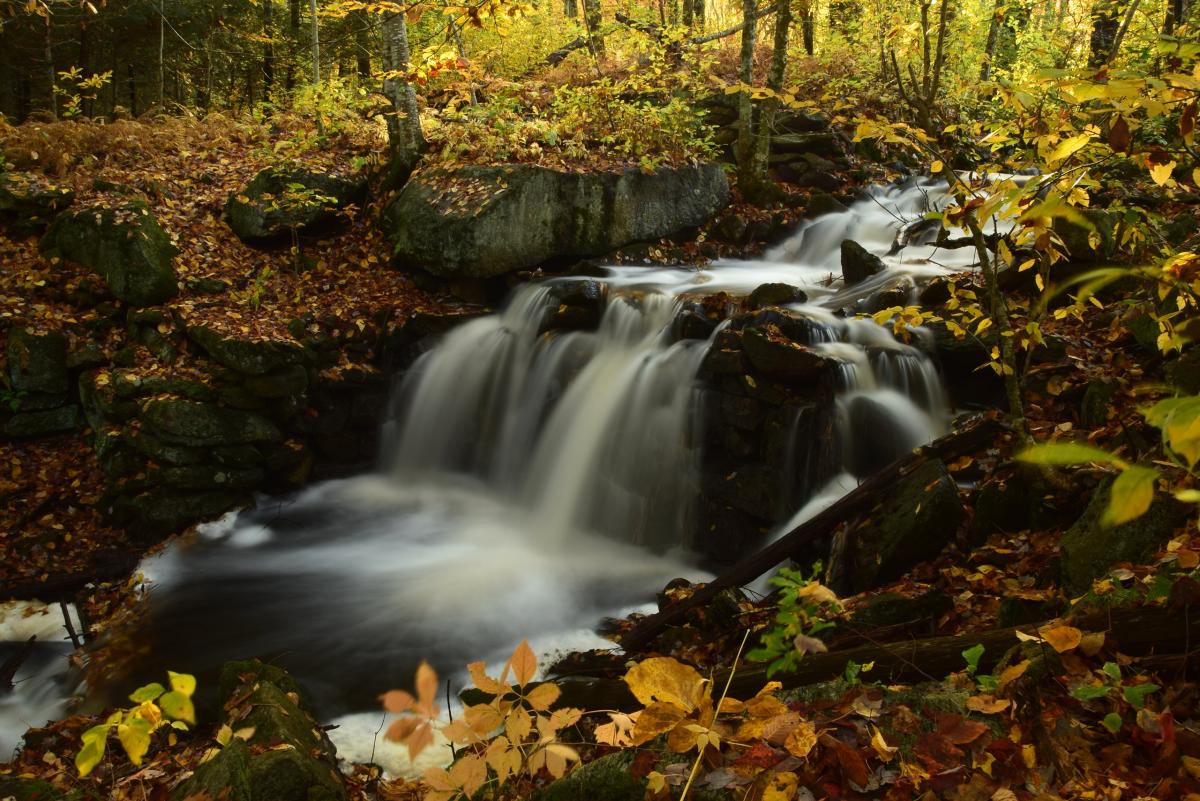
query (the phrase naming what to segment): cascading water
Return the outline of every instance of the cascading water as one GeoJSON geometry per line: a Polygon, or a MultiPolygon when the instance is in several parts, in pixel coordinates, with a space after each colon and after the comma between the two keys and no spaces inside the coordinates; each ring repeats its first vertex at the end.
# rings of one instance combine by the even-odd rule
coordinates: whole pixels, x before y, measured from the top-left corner
{"type": "MultiPolygon", "coordinates": [[[[385,470],[377,475],[321,484],[204,527],[197,543],[170,549],[142,566],[153,586],[145,637],[154,671],[127,679],[156,678],[164,665],[202,674],[228,659],[259,655],[291,669],[310,687],[326,715],[374,708],[377,692],[407,683],[418,660],[432,660],[445,675],[480,657],[497,659],[526,635],[542,646],[592,647],[591,628],[601,616],[630,610],[675,576],[705,577],[677,556],[655,555],[686,544],[699,482],[697,373],[708,346],[700,340],[673,340],[670,325],[684,297],[724,291],[741,295],[768,281],[804,287],[810,302],[792,310],[813,320],[813,346],[838,362],[841,475],[810,498],[794,520],[845,492],[880,459],[935,437],[949,416],[937,373],[924,355],[871,322],[837,316],[898,275],[925,277],[970,267],[965,251],[942,252],[912,236],[903,248],[892,247],[907,220],[944,200],[944,189],[929,184],[877,190],[848,211],[817,218],[761,261],[725,262],[705,269],[613,268],[599,282],[609,294],[596,331],[545,332],[557,304],[554,280],[518,289],[503,312],[463,324],[419,360],[399,388],[380,442],[385,470]],[[850,236],[883,256],[889,269],[865,284],[843,288],[836,279],[840,241],[850,236]]],[[[341,749],[365,759],[366,749],[335,735],[341,749]]],[[[346,723],[345,731],[374,732],[372,726],[346,723]]],[[[812,443],[794,442],[799,459],[812,443]]]]}

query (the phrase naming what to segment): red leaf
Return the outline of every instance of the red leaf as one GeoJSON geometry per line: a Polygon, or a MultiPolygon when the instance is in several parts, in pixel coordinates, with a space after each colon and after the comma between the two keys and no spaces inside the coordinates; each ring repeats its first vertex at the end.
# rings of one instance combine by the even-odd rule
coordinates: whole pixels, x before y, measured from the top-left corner
{"type": "Polygon", "coordinates": [[[1129,125],[1123,116],[1118,116],[1110,129],[1108,141],[1109,145],[1114,152],[1123,153],[1128,153],[1131,139],[1129,125]]]}
{"type": "Polygon", "coordinates": [[[937,733],[945,738],[955,745],[965,745],[973,742],[989,729],[987,725],[981,722],[967,720],[960,715],[954,714],[936,714],[936,721],[937,733]]]}
{"type": "Polygon", "coordinates": [[[823,734],[820,738],[819,743],[826,748],[830,749],[835,756],[844,778],[860,787],[866,787],[870,780],[870,771],[865,760],[857,749],[828,734],[823,734]]]}

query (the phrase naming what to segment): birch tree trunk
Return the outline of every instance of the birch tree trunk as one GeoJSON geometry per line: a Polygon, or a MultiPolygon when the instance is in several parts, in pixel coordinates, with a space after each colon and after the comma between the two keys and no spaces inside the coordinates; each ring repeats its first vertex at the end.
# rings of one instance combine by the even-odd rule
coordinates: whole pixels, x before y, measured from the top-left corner
{"type": "Polygon", "coordinates": [[[387,76],[384,82],[384,91],[392,106],[387,118],[387,126],[391,159],[389,183],[394,184],[405,179],[415,166],[426,145],[421,129],[416,93],[406,76],[410,67],[411,59],[405,14],[392,12],[384,15],[382,25],[383,61],[387,76]]]}
{"type": "MultiPolygon", "coordinates": [[[[752,163],[754,139],[754,108],[750,92],[744,89],[738,96],[738,137],[735,145],[739,184],[743,189],[750,188],[753,183],[753,174],[752,163]]],[[[747,86],[753,83],[753,60],[756,41],[756,7],[755,0],[743,0],[743,25],[741,39],[739,79],[742,84],[747,86]]]]}
{"type": "MultiPolygon", "coordinates": [[[[771,137],[773,132],[775,117],[781,102],[777,96],[765,98],[760,104],[757,123],[754,133],[754,149],[751,161],[752,180],[751,185],[759,193],[767,187],[771,137]]],[[[767,76],[767,88],[776,93],[782,92],[787,61],[787,50],[792,20],[791,0],[779,0],[774,29],[772,57],[767,76]]]]}

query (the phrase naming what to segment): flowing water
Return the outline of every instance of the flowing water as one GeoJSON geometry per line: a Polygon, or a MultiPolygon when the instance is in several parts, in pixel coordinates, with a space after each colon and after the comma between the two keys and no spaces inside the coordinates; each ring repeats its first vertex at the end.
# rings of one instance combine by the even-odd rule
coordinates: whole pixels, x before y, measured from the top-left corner
{"type": "MultiPolygon", "coordinates": [[[[418,659],[427,659],[448,676],[473,659],[499,660],[524,636],[543,650],[602,646],[591,630],[601,617],[635,609],[675,576],[706,577],[688,561],[687,548],[698,492],[700,412],[696,376],[707,343],[672,339],[671,324],[682,297],[715,292],[745,293],[768,281],[803,286],[810,300],[795,310],[812,318],[820,349],[840,363],[840,473],[825,488],[797,494],[795,522],[831,503],[884,458],[903,453],[940,433],[949,414],[936,369],[923,354],[871,322],[836,316],[834,310],[858,307],[899,275],[922,279],[970,267],[969,252],[941,251],[912,235],[904,248],[894,247],[898,232],[944,198],[944,187],[917,184],[873,191],[848,211],[817,218],[760,261],[724,262],[704,269],[612,268],[602,280],[609,296],[597,331],[543,333],[544,322],[557,304],[554,281],[519,288],[501,313],[463,324],[419,360],[395,392],[393,410],[380,437],[382,469],[378,474],[320,484],[203,527],[197,542],[171,548],[143,566],[152,590],[144,636],[157,669],[197,671],[211,686],[213,669],[226,659],[259,656],[291,669],[313,690],[323,711],[330,716],[373,709],[377,692],[408,684],[418,659]],[[850,237],[884,258],[889,270],[853,288],[840,286],[839,246],[850,237]]],[[[355,758],[368,759],[379,716],[345,718],[335,741],[355,758]]],[[[830,443],[792,442],[796,464],[830,443]]]]}

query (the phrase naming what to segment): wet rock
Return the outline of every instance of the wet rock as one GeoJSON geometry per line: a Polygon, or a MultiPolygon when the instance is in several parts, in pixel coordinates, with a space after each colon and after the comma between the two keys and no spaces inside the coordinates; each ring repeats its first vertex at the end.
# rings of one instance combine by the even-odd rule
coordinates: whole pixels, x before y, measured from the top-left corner
{"type": "Polygon", "coordinates": [[[229,801],[254,801],[251,791],[250,778],[250,753],[245,741],[234,736],[211,760],[200,765],[192,776],[177,788],[170,796],[171,801],[189,801],[197,798],[222,799],[229,801]]]}
{"type": "Polygon", "coordinates": [[[470,166],[448,173],[415,175],[385,213],[383,223],[394,245],[397,262],[403,267],[423,269],[442,278],[494,276],[535,266],[551,260],[599,256],[636,242],[657,240],[702,225],[729,202],[729,185],[723,168],[715,163],[663,169],[651,176],[634,169],[621,173],[568,173],[530,165],[491,167],[470,166]]]}
{"type": "Polygon", "coordinates": [[[964,513],[954,481],[941,461],[928,461],[890,488],[881,492],[880,508],[868,515],[866,523],[844,535],[844,540],[831,556],[830,575],[837,578],[835,589],[844,594],[856,594],[895,580],[917,564],[935,557],[953,539],[964,513]]]}
{"type": "Polygon", "coordinates": [[[883,271],[885,266],[882,260],[852,240],[844,240],[841,245],[841,260],[843,279],[847,285],[853,285],[861,282],[883,271]]]}
{"type": "Polygon", "coordinates": [[[688,339],[701,340],[708,340],[718,326],[718,320],[713,318],[701,303],[689,300],[682,305],[672,324],[672,333],[675,339],[680,340],[688,339]]]}
{"type": "Polygon", "coordinates": [[[798,287],[783,283],[767,283],[759,286],[750,293],[747,300],[747,306],[751,309],[758,309],[769,306],[779,306],[796,303],[803,303],[807,301],[807,294],[798,287]]]}
{"type": "Polygon", "coordinates": [[[153,306],[174,298],[178,293],[177,278],[172,261],[177,251],[167,234],[160,226],[145,203],[137,201],[113,207],[94,206],[58,215],[41,241],[41,248],[49,254],[79,263],[100,275],[115,298],[134,306],[153,306]]]}
{"type": "Polygon", "coordinates": [[[129,528],[134,535],[147,543],[153,542],[157,536],[177,531],[199,520],[214,518],[234,508],[248,504],[251,498],[245,493],[221,490],[205,491],[181,491],[159,488],[144,492],[132,497],[121,497],[115,504],[116,518],[136,521],[138,525],[129,528]]]}
{"type": "Polygon", "coordinates": [[[57,214],[71,205],[75,196],[71,188],[55,185],[41,176],[8,173],[0,176],[0,216],[8,219],[20,230],[31,230],[48,225],[57,214]]]}
{"type": "Polygon", "coordinates": [[[809,345],[824,341],[829,338],[828,328],[799,311],[776,307],[768,307],[733,317],[730,326],[731,330],[740,331],[749,328],[763,328],[767,326],[776,326],[783,335],[794,342],[809,345]]]}
{"type": "Polygon", "coordinates": [[[20,412],[14,415],[4,423],[2,430],[5,437],[12,438],[28,438],[48,435],[71,430],[79,426],[82,417],[78,406],[65,406],[41,411],[20,412]]]}
{"type": "Polygon", "coordinates": [[[185,490],[203,490],[252,489],[258,487],[264,479],[263,471],[257,468],[235,469],[205,465],[167,467],[152,471],[149,476],[150,480],[164,487],[185,490]]]}
{"type": "Polygon", "coordinates": [[[267,419],[257,414],[217,406],[213,404],[174,398],[153,398],[142,406],[139,416],[144,426],[164,441],[174,444],[197,447],[279,441],[282,437],[277,427],[267,419]]]}
{"type": "Polygon", "coordinates": [[[259,340],[222,334],[207,326],[190,326],[187,335],[205,350],[212,359],[225,366],[247,375],[260,375],[301,363],[304,359],[304,350],[299,343],[276,340],[259,340]]]}
{"type": "Polygon", "coordinates": [[[810,196],[805,211],[805,217],[813,218],[833,213],[840,213],[848,210],[847,206],[836,198],[824,191],[815,191],[810,196]]]}
{"type": "Polygon", "coordinates": [[[741,375],[745,373],[747,367],[744,356],[741,332],[727,329],[718,334],[706,354],[701,366],[701,374],[710,377],[718,376],[741,375]]]}
{"type": "Polygon", "coordinates": [[[784,133],[800,134],[807,133],[823,132],[829,130],[829,120],[820,114],[799,110],[784,109],[777,113],[774,122],[775,130],[784,133]]]}
{"type": "Polygon", "coordinates": [[[552,295],[558,302],[558,306],[551,311],[543,327],[547,330],[594,330],[598,328],[607,303],[606,286],[595,280],[580,280],[555,285],[552,290],[552,295]]]}
{"type": "Polygon", "coordinates": [[[1095,227],[1094,232],[1080,225],[1060,217],[1054,220],[1053,229],[1061,239],[1072,263],[1093,263],[1111,260],[1118,251],[1117,230],[1121,216],[1115,212],[1097,208],[1081,210],[1082,215],[1095,227]],[[1091,239],[1093,233],[1097,238],[1094,243],[1091,239]]]}
{"type": "Polygon", "coordinates": [[[915,291],[915,284],[910,276],[900,276],[873,294],[869,299],[868,310],[874,312],[898,306],[908,306],[915,291]]]}
{"type": "Polygon", "coordinates": [[[936,277],[923,287],[918,296],[919,303],[925,307],[937,307],[948,301],[951,297],[951,288],[949,279],[941,277],[936,277]]]}
{"type": "Polygon", "coordinates": [[[742,343],[747,359],[754,368],[766,375],[788,381],[801,381],[813,379],[829,367],[830,361],[813,350],[786,337],[775,324],[771,324],[761,328],[755,327],[744,329],[742,343]]]}
{"type": "Polygon", "coordinates": [[[1094,579],[1102,577],[1115,564],[1121,562],[1143,563],[1169,540],[1176,528],[1186,522],[1190,508],[1163,494],[1157,497],[1147,512],[1133,521],[1117,526],[1103,527],[1100,522],[1109,502],[1111,482],[1105,482],[1095,491],[1089,504],[1081,517],[1063,536],[1060,544],[1063,586],[1070,597],[1081,595],[1089,590],[1094,579]]]}
{"type": "Polygon", "coordinates": [[[269,167],[260,172],[242,191],[230,196],[225,207],[230,226],[240,239],[253,242],[274,239],[289,234],[292,230],[301,231],[332,222],[345,207],[362,199],[367,189],[366,179],[361,177],[349,178],[297,168],[269,167]]]}
{"type": "Polygon", "coordinates": [[[9,333],[6,351],[9,379],[12,389],[24,393],[43,393],[49,395],[65,395],[68,389],[67,346],[66,336],[60,330],[43,334],[33,333],[24,328],[14,328],[9,333]]]}

